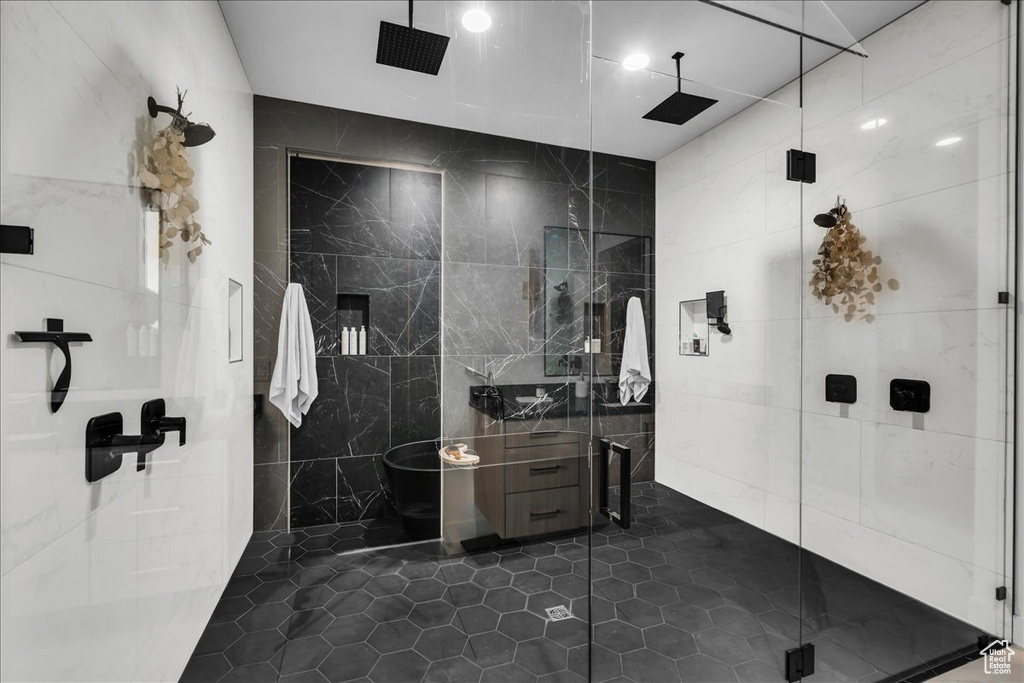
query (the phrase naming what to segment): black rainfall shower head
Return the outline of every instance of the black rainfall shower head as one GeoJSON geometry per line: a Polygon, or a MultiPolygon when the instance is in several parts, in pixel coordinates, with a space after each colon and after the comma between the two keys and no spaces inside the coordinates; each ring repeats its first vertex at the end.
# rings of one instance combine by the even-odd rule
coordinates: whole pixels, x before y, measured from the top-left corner
{"type": "Polygon", "coordinates": [[[438,75],[450,38],[444,35],[424,31],[413,28],[413,1],[409,1],[409,27],[383,21],[380,24],[376,62],[383,65],[434,75],[438,75]]]}
{"type": "Polygon", "coordinates": [[[188,147],[196,147],[212,140],[216,134],[212,127],[204,123],[197,124],[192,122],[180,112],[184,95],[179,93],[179,108],[176,110],[166,106],[159,105],[152,96],[147,99],[147,106],[151,117],[156,118],[159,113],[166,113],[172,116],[178,129],[184,134],[183,146],[188,147]]]}
{"type": "Polygon", "coordinates": [[[717,100],[681,92],[681,71],[680,62],[684,54],[678,51],[672,58],[676,61],[677,79],[677,92],[674,93],[642,117],[645,119],[678,125],[683,124],[695,117],[719,101],[717,100]]]}

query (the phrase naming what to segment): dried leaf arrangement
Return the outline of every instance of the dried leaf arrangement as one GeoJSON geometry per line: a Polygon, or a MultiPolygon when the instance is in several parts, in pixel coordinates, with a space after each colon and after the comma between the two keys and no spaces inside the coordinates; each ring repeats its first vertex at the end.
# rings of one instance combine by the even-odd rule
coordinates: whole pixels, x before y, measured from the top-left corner
{"type": "MultiPolygon", "coordinates": [[[[809,283],[813,296],[832,308],[834,313],[842,313],[847,323],[858,317],[869,323],[875,319],[871,311],[875,303],[876,295],[884,289],[878,268],[883,259],[864,247],[866,240],[852,220],[852,216],[843,199],[837,197],[836,206],[826,214],[820,214],[813,219],[816,224],[828,230],[813,262],[813,272],[809,283]]],[[[894,277],[885,282],[889,289],[898,291],[900,284],[894,277]]]]}
{"type": "Polygon", "coordinates": [[[167,266],[174,237],[179,237],[184,244],[190,247],[186,255],[193,264],[202,253],[203,246],[211,244],[195,216],[200,204],[191,191],[195,173],[189,162],[184,142],[183,126],[187,123],[187,115],[181,114],[185,94],[178,90],[177,115],[172,115],[172,122],[157,133],[151,146],[144,150],[144,164],[138,174],[139,181],[147,189],[150,206],[161,211],[160,259],[167,266]]]}

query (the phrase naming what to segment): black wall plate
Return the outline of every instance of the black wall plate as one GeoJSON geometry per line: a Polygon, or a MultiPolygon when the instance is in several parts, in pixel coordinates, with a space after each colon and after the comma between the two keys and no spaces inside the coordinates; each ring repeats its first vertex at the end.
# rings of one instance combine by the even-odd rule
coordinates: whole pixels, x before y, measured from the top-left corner
{"type": "Polygon", "coordinates": [[[30,255],[34,253],[34,232],[32,228],[27,226],[4,225],[0,225],[0,253],[26,254],[30,255]]]}
{"type": "Polygon", "coordinates": [[[927,381],[904,379],[893,379],[890,383],[890,405],[893,410],[925,413],[930,411],[930,385],[927,381]]]}
{"type": "Polygon", "coordinates": [[[95,482],[115,472],[122,464],[122,454],[111,454],[110,448],[115,437],[123,433],[123,418],[121,413],[109,413],[89,419],[86,429],[86,446],[85,475],[88,482],[95,482]]]}
{"type": "Polygon", "coordinates": [[[825,379],[825,400],[828,402],[851,404],[855,403],[857,399],[857,378],[851,375],[833,374],[828,374],[825,379]]]}

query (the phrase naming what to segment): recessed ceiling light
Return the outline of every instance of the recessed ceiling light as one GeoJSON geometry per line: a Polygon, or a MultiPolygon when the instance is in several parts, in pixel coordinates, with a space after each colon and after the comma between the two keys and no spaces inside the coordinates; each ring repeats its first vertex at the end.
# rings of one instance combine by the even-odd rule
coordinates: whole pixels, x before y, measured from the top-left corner
{"type": "Polygon", "coordinates": [[[861,130],[873,130],[879,128],[883,126],[887,123],[887,119],[881,118],[870,120],[861,125],[861,130]]]}
{"type": "Polygon", "coordinates": [[[492,23],[490,15],[484,9],[476,8],[465,12],[462,18],[462,23],[465,29],[471,32],[478,33],[484,32],[490,28],[492,23]]]}
{"type": "Polygon", "coordinates": [[[629,71],[635,71],[645,68],[649,63],[649,58],[646,54],[640,53],[628,55],[623,61],[621,66],[629,71]]]}
{"type": "Polygon", "coordinates": [[[956,136],[945,138],[935,142],[936,146],[943,147],[952,145],[960,142],[963,138],[956,136]]]}

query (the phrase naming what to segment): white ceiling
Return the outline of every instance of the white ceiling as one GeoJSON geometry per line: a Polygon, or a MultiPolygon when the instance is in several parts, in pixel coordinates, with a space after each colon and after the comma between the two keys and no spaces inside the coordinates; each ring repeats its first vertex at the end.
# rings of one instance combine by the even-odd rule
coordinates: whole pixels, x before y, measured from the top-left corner
{"type": "MultiPolygon", "coordinates": [[[[589,148],[592,134],[594,150],[655,161],[799,76],[799,41],[796,36],[695,0],[581,2],[422,0],[415,2],[415,27],[452,36],[438,77],[382,66],[375,63],[379,21],[407,23],[408,4],[401,0],[325,2],[321,1],[221,0],[220,4],[253,88],[257,94],[584,149],[589,148]],[[673,52],[683,50],[683,91],[714,98],[720,102],[682,127],[646,120],[641,117],[675,89],[673,52]],[[468,33],[460,23],[466,9],[482,4],[495,22],[484,34],[468,33]],[[614,62],[635,51],[651,55],[649,70],[628,72],[614,62]],[[593,82],[593,126],[591,131],[590,78],[593,82]],[[589,46],[592,13],[592,52],[589,46]]],[[[725,3],[793,27],[804,19],[814,34],[846,43],[861,39],[919,4],[921,0],[848,0],[829,2],[770,1],[725,3]]],[[[805,41],[805,64],[811,66],[835,54],[835,50],[805,41]]]]}

